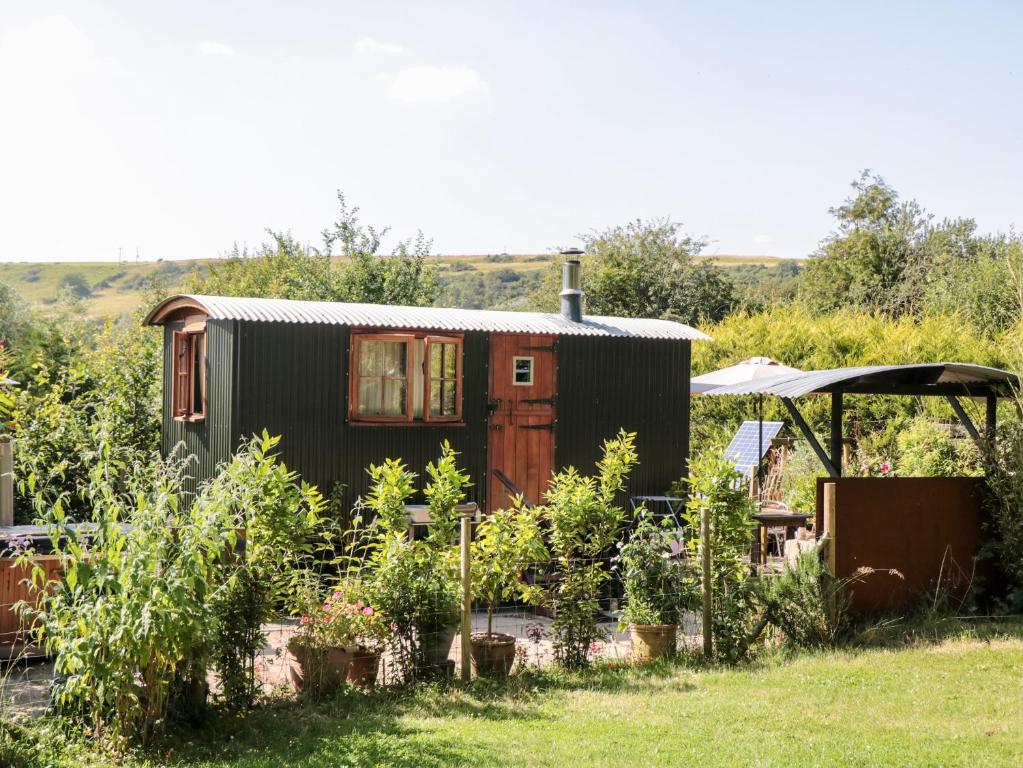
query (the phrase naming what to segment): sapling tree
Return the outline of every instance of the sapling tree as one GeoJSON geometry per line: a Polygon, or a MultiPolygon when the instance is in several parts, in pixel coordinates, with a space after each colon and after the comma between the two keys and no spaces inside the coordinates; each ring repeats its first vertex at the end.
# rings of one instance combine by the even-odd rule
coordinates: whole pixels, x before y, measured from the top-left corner
{"type": "Polygon", "coordinates": [[[522,577],[523,571],[531,565],[546,561],[548,554],[539,525],[539,518],[536,511],[525,506],[522,497],[518,495],[510,508],[499,510],[486,517],[477,529],[475,539],[472,544],[472,588],[474,596],[484,601],[487,606],[487,636],[493,636],[493,620],[495,608],[502,602],[516,598],[528,603],[536,601],[541,595],[539,588],[526,584],[522,577]]]}
{"type": "Polygon", "coordinates": [[[610,577],[605,556],[615,542],[626,519],[625,510],[616,501],[638,459],[635,447],[635,434],[621,430],[615,438],[604,442],[602,458],[598,461],[596,476],[584,476],[571,467],[552,477],[544,506],[537,512],[547,527],[557,578],[544,597],[556,614],[552,626],[556,659],[564,666],[577,669],[587,663],[592,645],[604,637],[597,623],[600,590],[610,577]]]}
{"type": "Polygon", "coordinates": [[[720,450],[700,454],[692,460],[688,477],[682,481],[690,493],[685,515],[690,534],[687,538],[688,554],[702,574],[701,554],[704,546],[709,546],[712,553],[711,576],[714,596],[713,617],[714,647],[719,654],[731,660],[735,654],[745,653],[745,640],[753,624],[752,595],[747,583],[749,567],[744,558],[748,552],[756,524],[752,516],[755,510],[754,503],[740,485],[742,475],[720,450]],[[704,543],[701,532],[701,508],[706,508],[710,517],[710,540],[704,543]]]}

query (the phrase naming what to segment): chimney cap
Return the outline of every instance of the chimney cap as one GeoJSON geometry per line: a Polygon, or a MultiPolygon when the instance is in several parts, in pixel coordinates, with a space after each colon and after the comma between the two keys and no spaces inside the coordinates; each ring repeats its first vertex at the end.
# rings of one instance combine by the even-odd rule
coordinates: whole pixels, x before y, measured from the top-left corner
{"type": "Polygon", "coordinates": [[[572,258],[577,258],[585,253],[584,251],[577,248],[569,248],[560,252],[560,255],[566,256],[572,258]]]}

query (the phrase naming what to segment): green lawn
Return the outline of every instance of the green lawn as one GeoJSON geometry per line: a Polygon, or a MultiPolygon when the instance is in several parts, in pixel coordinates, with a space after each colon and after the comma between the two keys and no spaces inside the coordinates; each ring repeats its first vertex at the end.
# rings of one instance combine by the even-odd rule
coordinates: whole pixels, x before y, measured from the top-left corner
{"type": "Polygon", "coordinates": [[[275,706],[232,724],[218,723],[216,737],[196,735],[190,743],[177,738],[169,761],[180,765],[240,768],[282,766],[554,766],[561,768],[592,766],[1017,766],[1023,764],[1023,641],[1017,636],[954,640],[902,650],[875,650],[812,655],[735,670],[693,670],[680,667],[649,670],[608,670],[576,678],[537,678],[504,690],[424,691],[414,695],[317,707],[275,706]]]}

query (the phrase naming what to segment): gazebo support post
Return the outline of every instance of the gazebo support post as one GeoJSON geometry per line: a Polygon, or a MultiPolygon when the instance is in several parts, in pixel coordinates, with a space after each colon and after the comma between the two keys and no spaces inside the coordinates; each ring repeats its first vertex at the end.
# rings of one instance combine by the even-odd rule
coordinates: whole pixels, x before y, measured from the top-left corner
{"type": "Polygon", "coordinates": [[[840,477],[842,473],[843,444],[843,396],[841,391],[836,391],[831,393],[831,425],[830,444],[831,462],[835,472],[834,477],[840,477]]]}
{"type": "Polygon", "coordinates": [[[997,429],[997,396],[992,393],[988,393],[986,397],[986,412],[985,435],[988,440],[992,440],[995,438],[997,429]]]}
{"type": "Polygon", "coordinates": [[[781,400],[793,421],[815,453],[831,477],[839,477],[838,472],[807,423],[790,398],[781,396],[781,400]]]}

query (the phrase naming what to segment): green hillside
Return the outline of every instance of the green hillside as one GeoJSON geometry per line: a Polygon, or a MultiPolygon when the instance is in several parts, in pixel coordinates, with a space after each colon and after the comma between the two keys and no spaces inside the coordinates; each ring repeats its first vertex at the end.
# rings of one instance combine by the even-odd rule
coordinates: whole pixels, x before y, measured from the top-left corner
{"type": "MultiPolygon", "coordinates": [[[[209,260],[177,260],[154,262],[66,262],[44,263],[14,262],[0,263],[0,281],[12,287],[26,303],[43,307],[54,304],[62,294],[71,294],[79,298],[89,315],[102,316],[131,312],[139,306],[152,286],[158,286],[160,294],[185,290],[194,271],[204,269],[209,260]]],[[[493,254],[489,255],[436,256],[441,284],[439,304],[477,308],[522,309],[539,284],[544,270],[555,256],[550,254],[493,254]]],[[[746,256],[718,255],[707,258],[723,267],[734,268],[744,283],[752,275],[782,265],[786,260],[769,256],[746,256]]]]}

